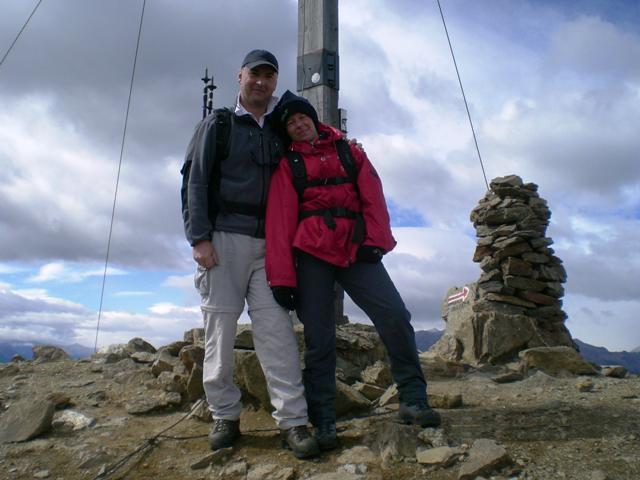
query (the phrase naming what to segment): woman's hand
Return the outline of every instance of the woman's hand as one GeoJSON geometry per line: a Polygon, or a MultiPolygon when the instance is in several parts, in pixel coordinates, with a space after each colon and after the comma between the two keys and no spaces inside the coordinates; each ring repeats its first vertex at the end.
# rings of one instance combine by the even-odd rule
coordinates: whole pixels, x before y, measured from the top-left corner
{"type": "Polygon", "coordinates": [[[376,263],[380,262],[384,254],[383,250],[378,247],[366,245],[362,245],[364,246],[360,246],[356,253],[356,260],[368,263],[376,263]]]}
{"type": "Polygon", "coordinates": [[[277,286],[271,288],[274,297],[277,303],[287,310],[295,310],[297,306],[298,302],[298,296],[297,289],[293,287],[281,286],[277,286]]]}

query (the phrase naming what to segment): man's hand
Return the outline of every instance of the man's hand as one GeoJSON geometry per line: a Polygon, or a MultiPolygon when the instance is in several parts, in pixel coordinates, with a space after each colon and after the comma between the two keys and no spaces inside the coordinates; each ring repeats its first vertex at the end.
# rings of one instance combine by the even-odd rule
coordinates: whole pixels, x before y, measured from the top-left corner
{"type": "Polygon", "coordinates": [[[193,257],[196,262],[201,266],[208,269],[216,266],[219,262],[217,254],[213,246],[211,241],[206,240],[198,243],[193,247],[193,257]]]}
{"type": "Polygon", "coordinates": [[[345,134],[345,136],[342,138],[347,141],[350,146],[355,147],[359,150],[365,153],[362,144],[357,141],[358,140],[354,138],[352,139],[348,139],[345,134]]]}

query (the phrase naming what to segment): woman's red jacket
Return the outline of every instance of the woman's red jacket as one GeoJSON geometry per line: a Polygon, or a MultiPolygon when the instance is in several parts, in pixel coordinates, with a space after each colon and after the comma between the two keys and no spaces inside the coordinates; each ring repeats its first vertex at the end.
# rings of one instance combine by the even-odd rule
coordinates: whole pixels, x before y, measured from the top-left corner
{"type": "MultiPolygon", "coordinates": [[[[305,188],[301,204],[292,180],[292,172],[287,158],[282,158],[271,181],[267,205],[266,226],[266,274],[270,286],[297,286],[295,263],[295,248],[339,267],[346,267],[355,261],[356,251],[361,244],[380,247],[385,253],[393,249],[396,243],[391,233],[390,220],[380,178],[365,154],[361,149],[351,146],[351,154],[357,170],[357,184],[347,183],[335,185],[310,186],[305,188]],[[334,216],[335,230],[329,227],[322,216],[311,216],[299,220],[300,211],[322,209],[340,207],[362,213],[366,230],[363,243],[359,244],[352,242],[356,219],[334,216]]],[[[347,177],[346,173],[338,156],[335,143],[342,135],[341,131],[320,123],[319,128],[320,137],[312,144],[308,142],[292,142],[290,150],[299,152],[304,160],[308,180],[335,177],[347,177]]]]}

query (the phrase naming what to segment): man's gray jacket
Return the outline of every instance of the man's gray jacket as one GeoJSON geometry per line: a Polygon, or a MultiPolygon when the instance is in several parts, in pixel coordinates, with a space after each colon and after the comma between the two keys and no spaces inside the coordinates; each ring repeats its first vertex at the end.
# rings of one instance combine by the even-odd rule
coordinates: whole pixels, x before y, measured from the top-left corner
{"type": "Polygon", "coordinates": [[[284,151],[282,141],[271,124],[270,114],[266,116],[262,129],[250,114],[238,116],[231,113],[231,124],[228,147],[229,153],[225,159],[216,159],[216,114],[211,114],[198,124],[188,147],[183,170],[188,176],[187,195],[182,207],[185,232],[187,239],[192,246],[204,240],[211,240],[214,230],[238,233],[264,239],[264,215],[271,176],[284,151]],[[219,186],[212,176],[217,161],[220,167],[219,186]]]}

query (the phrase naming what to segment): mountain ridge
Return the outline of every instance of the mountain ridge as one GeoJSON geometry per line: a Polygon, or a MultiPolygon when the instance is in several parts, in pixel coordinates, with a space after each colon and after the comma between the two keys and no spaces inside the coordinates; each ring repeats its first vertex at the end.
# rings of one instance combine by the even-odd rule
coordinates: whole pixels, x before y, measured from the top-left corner
{"type": "MultiPolygon", "coordinates": [[[[600,365],[622,365],[629,371],[633,373],[640,373],[640,346],[630,351],[610,351],[606,348],[592,345],[575,338],[574,340],[584,358],[593,363],[600,365]]],[[[26,359],[33,359],[32,345],[41,345],[15,341],[2,341],[0,345],[0,363],[8,363],[14,355],[20,355],[26,359]]],[[[439,340],[445,330],[433,329],[415,331],[416,345],[420,352],[426,351],[439,340]]],[[[53,344],[62,349],[73,359],[89,358],[93,353],[93,349],[79,344],[53,344]]]]}
{"type": "MultiPolygon", "coordinates": [[[[48,345],[41,343],[30,343],[13,341],[2,341],[0,344],[0,363],[8,363],[15,355],[19,355],[28,360],[33,359],[33,354],[32,347],[38,345],[48,345]]],[[[72,359],[76,360],[89,357],[94,353],[94,349],[75,343],[73,344],[49,344],[63,349],[72,359]]]]}
{"type": "MultiPolygon", "coordinates": [[[[574,337],[574,341],[578,347],[583,357],[590,362],[600,365],[623,365],[629,372],[636,373],[640,373],[640,346],[629,353],[628,351],[614,352],[610,351],[604,347],[593,346],[574,337]]],[[[419,351],[423,352],[427,350],[440,339],[444,332],[443,330],[433,329],[428,330],[419,330],[415,332],[416,340],[416,344],[419,351]]]]}

